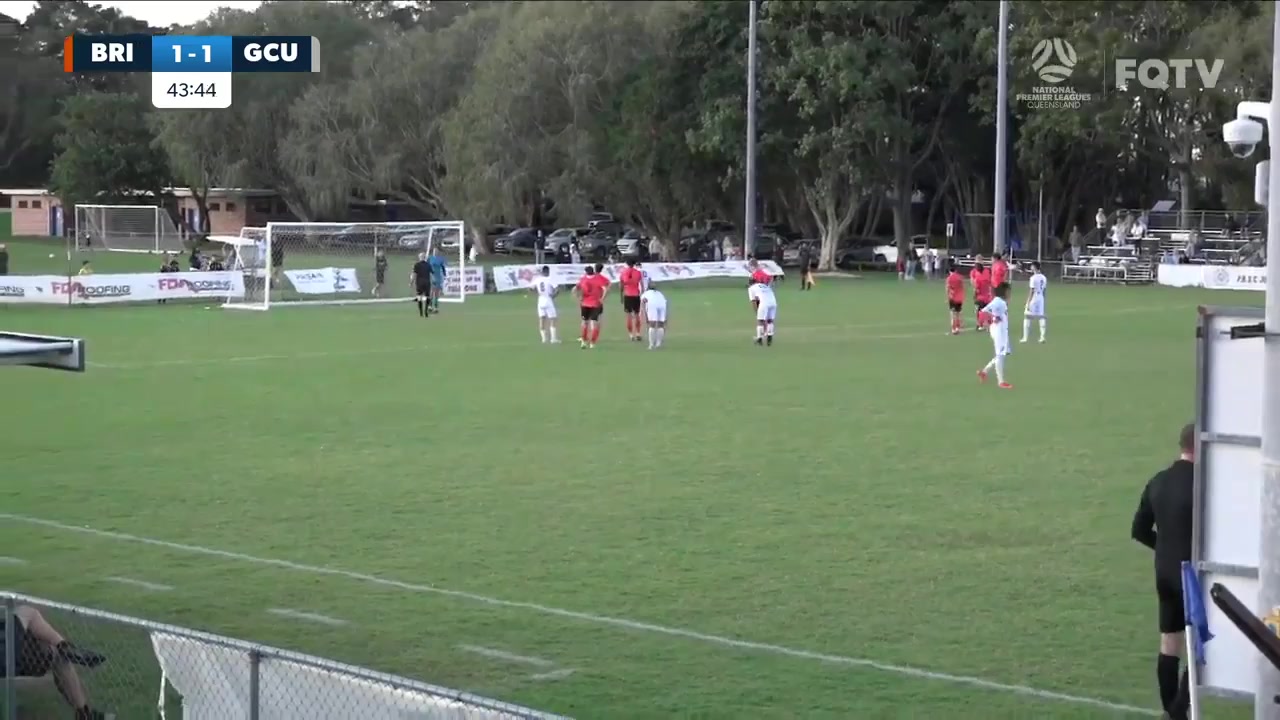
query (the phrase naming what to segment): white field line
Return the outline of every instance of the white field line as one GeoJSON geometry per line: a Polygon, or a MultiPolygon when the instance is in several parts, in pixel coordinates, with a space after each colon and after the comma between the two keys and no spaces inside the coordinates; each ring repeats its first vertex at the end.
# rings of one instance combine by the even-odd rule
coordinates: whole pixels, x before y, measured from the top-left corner
{"type": "Polygon", "coordinates": [[[324,615],[284,608],[274,608],[266,610],[268,613],[276,616],[322,624],[333,627],[344,626],[347,622],[343,620],[324,615]]]}
{"type": "Polygon", "coordinates": [[[26,560],[19,558],[7,556],[0,556],[0,566],[18,566],[27,564],[26,560]]]}
{"type": "MultiPolygon", "coordinates": [[[[527,339],[486,342],[452,343],[385,348],[369,348],[207,358],[189,358],[114,363],[87,362],[90,368],[101,370],[129,370],[171,367],[226,365],[263,362],[387,355],[446,350],[494,350],[537,346],[536,337],[533,343],[527,339]]],[[[931,338],[948,334],[942,321],[926,323],[882,322],[878,323],[809,325],[787,326],[784,319],[779,325],[778,336],[783,345],[795,334],[806,336],[801,342],[805,344],[817,342],[869,340],[901,340],[931,338]],[[883,329],[918,330],[914,332],[884,334],[861,334],[856,331],[883,329]],[[919,331],[926,327],[935,329],[927,332],[919,331]],[[818,338],[811,335],[826,333],[818,338]]],[[[1161,305],[1119,308],[1104,312],[1068,313],[1055,314],[1052,318],[1065,317],[1108,317],[1118,315],[1168,312],[1178,310],[1177,306],[1161,305]]],[[[719,338],[740,336],[749,340],[755,327],[748,322],[736,329],[699,330],[688,338],[696,342],[710,337],[719,338]]],[[[565,348],[573,344],[572,322],[565,326],[565,348]]]]}
{"type": "Polygon", "coordinates": [[[573,674],[575,670],[568,668],[564,668],[536,674],[530,675],[529,679],[535,681],[555,681],[567,678],[573,674]]]}
{"type": "Polygon", "coordinates": [[[162,592],[174,590],[172,586],[125,577],[117,576],[110,576],[103,579],[109,582],[133,587],[155,592],[162,592]]]}
{"type": "Polygon", "coordinates": [[[492,659],[518,664],[528,665],[539,668],[553,668],[557,665],[552,661],[537,657],[520,655],[492,648],[472,645],[459,645],[458,648],[465,651],[492,659]]]}
{"type": "Polygon", "coordinates": [[[457,590],[384,578],[368,574],[283,560],[93,528],[9,513],[0,513],[0,518],[15,523],[82,534],[93,537],[152,546],[174,551],[351,580],[409,592],[438,595],[494,607],[524,610],[550,616],[658,635],[681,638],[718,646],[813,661],[840,666],[866,668],[913,678],[936,681],[1057,702],[1095,707],[1115,712],[1151,716],[1160,715],[1149,709],[1093,698],[992,681],[981,678],[937,672],[861,658],[816,652],[767,643],[744,640],[623,618],[558,608],[529,602],[508,600],[457,590]]]}

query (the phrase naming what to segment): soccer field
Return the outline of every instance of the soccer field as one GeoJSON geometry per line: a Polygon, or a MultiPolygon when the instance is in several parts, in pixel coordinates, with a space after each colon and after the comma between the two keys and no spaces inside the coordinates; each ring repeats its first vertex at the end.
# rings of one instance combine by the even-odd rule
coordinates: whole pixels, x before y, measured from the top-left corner
{"type": "MultiPolygon", "coordinates": [[[[1056,285],[1049,289],[1049,343],[1017,345],[1007,365],[1013,392],[977,384],[974,373],[992,354],[986,333],[949,337],[941,283],[900,284],[887,278],[826,279],[810,294],[782,284],[776,346],[755,348],[745,291],[736,283],[672,286],[669,346],[655,353],[627,341],[617,300],[608,301],[601,346],[589,352],[572,345],[576,315],[567,297],[559,303],[567,345],[539,345],[532,297],[482,296],[423,321],[411,305],[279,309],[268,313],[231,313],[196,305],[83,308],[0,308],[0,329],[87,337],[91,368],[84,376],[20,369],[0,372],[0,396],[6,401],[0,547],[0,586],[314,653],[577,717],[1090,718],[1153,714],[1156,631],[1149,552],[1128,539],[1131,514],[1146,478],[1175,455],[1177,430],[1193,412],[1195,306],[1258,305],[1262,294],[1056,285]],[[339,625],[270,613],[280,609],[326,616],[339,625]],[[153,591],[108,580],[113,577],[152,583],[153,591]]],[[[137,698],[99,686],[118,705],[154,706],[154,685],[137,698]]],[[[1248,708],[1211,703],[1208,718],[1249,718],[1248,708]]],[[[1021,281],[1010,300],[1018,318],[1025,296],[1021,281]]]]}

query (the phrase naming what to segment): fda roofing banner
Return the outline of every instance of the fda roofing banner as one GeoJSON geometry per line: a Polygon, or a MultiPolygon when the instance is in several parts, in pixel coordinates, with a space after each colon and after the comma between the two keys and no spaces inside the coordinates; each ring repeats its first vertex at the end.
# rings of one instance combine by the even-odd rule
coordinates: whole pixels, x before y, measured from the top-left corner
{"type": "Polygon", "coordinates": [[[63,275],[31,276],[0,276],[0,303],[68,305],[98,304],[179,299],[243,297],[245,292],[243,277],[240,272],[227,271],[223,272],[195,272],[86,275],[70,277],[63,275]]]}

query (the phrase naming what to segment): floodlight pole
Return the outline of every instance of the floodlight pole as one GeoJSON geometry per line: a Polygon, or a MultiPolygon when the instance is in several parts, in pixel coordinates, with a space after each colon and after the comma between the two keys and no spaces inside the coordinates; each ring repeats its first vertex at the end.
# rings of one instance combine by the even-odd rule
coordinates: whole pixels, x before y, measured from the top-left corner
{"type": "MultiPolygon", "coordinates": [[[[1265,288],[1265,328],[1262,388],[1263,392],[1262,433],[1262,471],[1259,567],[1260,586],[1256,611],[1263,616],[1280,607],[1280,216],[1280,82],[1280,1],[1277,4],[1273,30],[1272,89],[1268,112],[1268,140],[1272,159],[1270,163],[1267,214],[1267,276],[1265,288]]],[[[1280,673],[1262,656],[1257,659],[1260,676],[1255,701],[1255,720],[1280,720],[1280,673]]]]}
{"type": "Polygon", "coordinates": [[[748,33],[746,44],[746,217],[742,219],[742,249],[749,258],[755,255],[755,28],[756,0],[749,0],[748,33]]]}
{"type": "Polygon", "coordinates": [[[1004,253],[1007,233],[1006,213],[1007,183],[1007,136],[1008,52],[1009,0],[1001,0],[999,7],[997,92],[996,115],[996,160],[994,190],[994,253],[1004,253]]]}

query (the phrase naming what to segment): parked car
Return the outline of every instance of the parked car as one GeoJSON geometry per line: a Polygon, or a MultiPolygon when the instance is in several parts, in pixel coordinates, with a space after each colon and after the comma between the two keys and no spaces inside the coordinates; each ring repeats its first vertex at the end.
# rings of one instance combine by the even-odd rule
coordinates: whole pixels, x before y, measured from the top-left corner
{"type": "Polygon", "coordinates": [[[506,235],[495,239],[493,243],[493,252],[497,253],[520,254],[533,254],[537,238],[537,232],[531,228],[520,228],[506,235]]]}
{"type": "Polygon", "coordinates": [[[607,260],[610,255],[617,250],[617,243],[616,239],[602,232],[592,231],[579,238],[579,245],[581,253],[584,259],[589,259],[599,262],[607,260]]]}
{"type": "Polygon", "coordinates": [[[796,241],[787,243],[784,249],[783,256],[783,265],[798,265],[800,260],[802,249],[808,246],[811,262],[816,262],[818,258],[821,246],[821,242],[816,239],[801,239],[796,241]]]}
{"type": "Polygon", "coordinates": [[[619,255],[624,258],[637,258],[643,260],[649,258],[648,245],[650,240],[639,231],[633,228],[625,231],[622,237],[617,240],[616,246],[619,255]]]}
{"type": "MultiPolygon", "coordinates": [[[[563,247],[563,254],[568,254],[568,249],[571,242],[577,239],[581,250],[582,238],[586,236],[588,231],[586,228],[559,228],[545,238],[547,253],[552,256],[560,255],[563,247]]],[[[582,254],[586,254],[584,249],[582,254]]]]}

